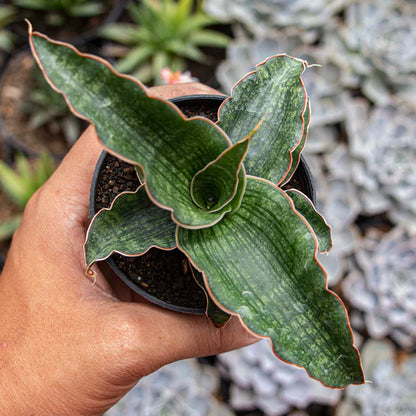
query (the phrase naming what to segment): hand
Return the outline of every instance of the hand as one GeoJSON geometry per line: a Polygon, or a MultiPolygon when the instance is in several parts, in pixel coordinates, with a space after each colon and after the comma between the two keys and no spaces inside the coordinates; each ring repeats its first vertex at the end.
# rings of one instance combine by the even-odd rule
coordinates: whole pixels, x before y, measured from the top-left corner
{"type": "MultiPolygon", "coordinates": [[[[53,175],[35,194],[27,205],[22,223],[15,234],[5,266],[0,278],[0,401],[2,414],[19,416],[34,415],[100,415],[120,399],[142,377],[170,362],[184,358],[212,355],[252,343],[257,340],[244,329],[238,318],[234,318],[221,330],[216,329],[205,316],[194,316],[172,312],[145,302],[135,302],[120,280],[109,281],[98,271],[95,284],[86,275],[86,267],[83,252],[83,245],[88,224],[88,199],[90,183],[95,165],[102,148],[91,126],[81,137],[53,175]]],[[[150,93],[164,98],[206,92],[207,87],[193,83],[155,88],[150,93]]]]}

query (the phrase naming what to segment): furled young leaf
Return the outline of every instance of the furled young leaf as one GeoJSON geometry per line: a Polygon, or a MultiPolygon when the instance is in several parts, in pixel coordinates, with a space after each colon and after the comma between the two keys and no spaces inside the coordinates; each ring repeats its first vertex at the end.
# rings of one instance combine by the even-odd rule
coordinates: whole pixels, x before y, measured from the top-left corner
{"type": "Polygon", "coordinates": [[[288,183],[299,164],[301,156],[301,153],[305,145],[310,121],[310,101],[308,98],[307,102],[307,106],[306,110],[304,114],[304,127],[302,139],[295,149],[291,153],[292,157],[292,161],[290,169],[284,178],[281,182],[281,184],[288,183]]]}
{"type": "Polygon", "coordinates": [[[197,268],[205,272],[207,287],[214,300],[226,310],[240,315],[249,329],[258,334],[270,338],[277,354],[284,360],[306,368],[310,375],[328,386],[343,387],[351,383],[362,383],[363,379],[358,352],[352,344],[352,336],[345,310],[339,299],[326,289],[325,274],[316,259],[316,243],[303,218],[293,211],[290,201],[285,193],[268,181],[248,176],[246,189],[240,209],[233,214],[225,216],[222,221],[212,227],[198,230],[178,228],[177,238],[179,247],[186,253],[197,268]]]}
{"type": "Polygon", "coordinates": [[[123,193],[116,198],[111,208],[101,210],[94,218],[90,225],[85,246],[86,260],[89,267],[96,261],[105,259],[115,252],[127,255],[138,255],[143,254],[152,247],[158,247],[164,249],[173,249],[176,245],[175,239],[176,225],[172,220],[169,212],[158,207],[150,201],[143,185],[134,193],[123,193]]]}
{"type": "Polygon", "coordinates": [[[218,124],[226,133],[233,143],[246,136],[257,124],[262,118],[264,119],[258,131],[251,141],[249,150],[244,162],[247,174],[264,178],[276,183],[280,183],[290,169],[290,152],[297,147],[302,139],[305,127],[303,116],[306,110],[307,97],[301,78],[307,62],[283,55],[270,58],[263,63],[257,66],[257,70],[248,75],[234,87],[231,98],[227,99],[220,108],[220,118],[218,124]]]}
{"type": "Polygon", "coordinates": [[[320,252],[324,253],[329,252],[332,248],[332,244],[331,229],[322,216],[318,213],[313,204],[305,195],[295,189],[286,191],[286,193],[292,200],[297,211],[304,217],[311,227],[318,241],[318,247],[320,252]]]}
{"type": "Polygon", "coordinates": [[[211,162],[202,170],[195,175],[191,184],[191,196],[196,205],[203,209],[213,212],[222,208],[228,204],[234,197],[237,191],[240,168],[245,155],[246,155],[250,139],[244,138],[223,152],[216,160],[211,162]]]}
{"type": "Polygon", "coordinates": [[[213,213],[195,206],[190,195],[190,189],[192,178],[231,145],[228,138],[214,123],[202,118],[185,119],[175,106],[161,99],[152,99],[147,96],[146,90],[137,80],[115,73],[109,64],[99,58],[83,55],[68,45],[48,40],[44,35],[33,33],[31,37],[33,52],[46,76],[56,89],[64,94],[77,115],[92,121],[96,128],[99,138],[109,151],[128,161],[141,167],[144,172],[147,190],[152,200],[161,207],[172,211],[173,220],[182,226],[191,228],[208,226],[220,220],[233,207],[227,206],[213,213]]]}

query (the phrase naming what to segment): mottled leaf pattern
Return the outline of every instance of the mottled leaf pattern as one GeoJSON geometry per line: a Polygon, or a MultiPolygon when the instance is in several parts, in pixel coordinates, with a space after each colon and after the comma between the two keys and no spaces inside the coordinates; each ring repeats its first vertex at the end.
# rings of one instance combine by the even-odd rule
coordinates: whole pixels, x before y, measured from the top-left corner
{"type": "Polygon", "coordinates": [[[240,208],[236,213],[227,216],[213,227],[196,230],[178,229],[178,245],[199,269],[204,271],[209,289],[214,299],[227,310],[240,315],[247,326],[254,332],[271,338],[276,352],[283,359],[306,368],[311,376],[317,378],[328,386],[343,387],[350,383],[362,383],[362,374],[357,350],[352,346],[352,336],[345,310],[337,297],[326,290],[324,272],[315,258],[316,246],[315,241],[303,219],[293,211],[289,199],[284,192],[269,182],[248,176],[247,188],[240,208]]]}
{"type": "Polygon", "coordinates": [[[143,185],[134,193],[125,193],[118,196],[114,201],[111,209],[103,209],[96,215],[90,225],[86,243],[86,260],[89,267],[94,261],[105,259],[115,252],[128,255],[139,255],[147,251],[150,247],[155,246],[166,249],[173,249],[176,245],[175,237],[176,225],[172,220],[169,212],[158,207],[150,201],[143,185]]]}
{"type": "Polygon", "coordinates": [[[306,110],[306,103],[307,97],[300,77],[306,66],[306,62],[285,55],[275,58],[270,58],[258,66],[256,70],[248,75],[234,87],[231,98],[225,101],[220,109],[220,118],[218,124],[227,134],[234,143],[249,134],[262,119],[261,125],[251,141],[249,150],[244,162],[247,174],[264,178],[276,183],[280,183],[288,173],[290,167],[291,151],[299,145],[303,136],[304,127],[303,116],[306,110]]]}

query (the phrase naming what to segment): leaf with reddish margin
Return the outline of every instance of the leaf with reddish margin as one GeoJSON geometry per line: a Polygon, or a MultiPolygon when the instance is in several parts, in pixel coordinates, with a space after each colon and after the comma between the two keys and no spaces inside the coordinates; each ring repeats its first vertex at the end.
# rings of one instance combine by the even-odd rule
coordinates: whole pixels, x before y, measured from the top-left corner
{"type": "Polygon", "coordinates": [[[291,167],[292,157],[291,153],[298,147],[304,135],[305,125],[304,117],[306,112],[307,102],[307,95],[301,77],[304,70],[307,66],[307,62],[285,55],[280,55],[269,58],[257,66],[256,70],[246,76],[233,88],[232,96],[224,101],[220,108],[218,124],[234,143],[251,132],[262,118],[263,122],[251,141],[249,150],[244,162],[247,174],[263,178],[271,181],[280,184],[287,175],[291,167]]]}
{"type": "Polygon", "coordinates": [[[163,249],[172,249],[176,247],[176,225],[172,220],[169,212],[160,208],[151,202],[146,192],[144,184],[134,193],[128,192],[120,194],[114,201],[110,209],[103,209],[95,216],[90,224],[85,245],[86,262],[89,267],[96,261],[106,259],[115,252],[123,255],[132,256],[142,255],[152,247],[157,247],[163,249]]]}
{"type": "Polygon", "coordinates": [[[239,315],[247,327],[256,334],[271,339],[275,352],[284,360],[305,368],[311,376],[328,386],[341,388],[353,383],[363,383],[363,376],[358,351],[353,345],[352,333],[344,306],[338,297],[327,289],[325,274],[316,259],[317,243],[308,225],[301,216],[294,211],[289,197],[278,187],[265,180],[248,176],[246,190],[239,210],[224,217],[222,221],[209,228],[194,230],[178,228],[177,235],[178,246],[191,260],[196,267],[204,272],[206,287],[214,301],[227,312],[239,315]]]}
{"type": "Polygon", "coordinates": [[[222,130],[209,120],[201,117],[186,119],[183,115],[173,104],[161,99],[148,97],[145,87],[133,78],[116,73],[110,64],[100,58],[83,54],[70,45],[50,40],[45,36],[36,32],[31,34],[31,44],[34,55],[49,82],[64,95],[74,113],[92,122],[101,141],[107,149],[118,157],[140,167],[144,173],[145,185],[150,198],[160,207],[172,211],[172,219],[183,227],[195,228],[209,226],[219,221],[225,214],[234,208],[230,203],[215,212],[200,208],[194,204],[190,194],[191,182],[194,176],[220,155],[225,150],[231,146],[231,142],[222,130]]]}

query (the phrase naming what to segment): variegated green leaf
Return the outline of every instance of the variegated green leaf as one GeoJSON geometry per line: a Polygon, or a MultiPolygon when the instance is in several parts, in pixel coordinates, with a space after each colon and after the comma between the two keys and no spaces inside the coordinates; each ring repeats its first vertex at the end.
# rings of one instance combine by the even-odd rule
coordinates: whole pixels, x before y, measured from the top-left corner
{"type": "Polygon", "coordinates": [[[319,251],[323,253],[329,252],[332,248],[332,244],[331,229],[322,216],[318,213],[313,204],[304,194],[297,190],[287,190],[286,193],[292,200],[297,211],[304,217],[311,227],[317,239],[319,251]]]}
{"type": "Polygon", "coordinates": [[[160,208],[151,202],[146,192],[144,184],[134,193],[123,193],[118,196],[110,209],[103,209],[95,216],[90,225],[85,246],[86,260],[89,267],[96,261],[105,259],[115,252],[126,255],[135,256],[143,254],[152,247],[158,247],[164,249],[172,249],[176,247],[175,234],[177,225],[172,221],[170,212],[160,208]]]}
{"type": "Polygon", "coordinates": [[[175,106],[163,100],[149,98],[145,88],[138,82],[128,77],[117,74],[108,63],[99,58],[83,55],[68,45],[48,40],[44,35],[33,33],[31,37],[33,52],[46,76],[56,89],[63,93],[77,114],[89,120],[95,125],[99,138],[109,151],[132,163],[140,166],[144,172],[147,190],[152,200],[161,207],[173,211],[173,219],[182,226],[191,228],[208,226],[220,220],[233,207],[227,206],[215,212],[204,210],[195,205],[190,195],[191,182],[193,177],[231,145],[229,139],[214,123],[202,118],[197,118],[186,120],[175,106]]]}
{"type": "Polygon", "coordinates": [[[257,70],[248,75],[234,87],[231,98],[225,101],[220,109],[220,119],[218,124],[226,133],[233,143],[246,136],[263,117],[263,122],[251,141],[249,150],[244,162],[247,174],[264,178],[276,183],[281,183],[290,169],[291,153],[298,146],[302,139],[305,125],[304,121],[307,99],[306,92],[300,77],[306,66],[306,62],[284,55],[271,57],[263,63],[257,66],[257,70]]]}
{"type": "Polygon", "coordinates": [[[293,210],[289,199],[285,193],[268,181],[248,176],[246,189],[240,209],[233,214],[225,216],[222,221],[212,227],[198,230],[178,228],[178,245],[190,258],[197,268],[204,271],[211,296],[226,310],[240,315],[247,327],[257,334],[270,338],[276,353],[284,360],[306,368],[309,374],[328,386],[343,387],[351,383],[363,383],[363,377],[358,353],[352,342],[352,335],[344,307],[339,299],[326,288],[325,275],[317,261],[315,240],[304,220],[293,210]]]}

